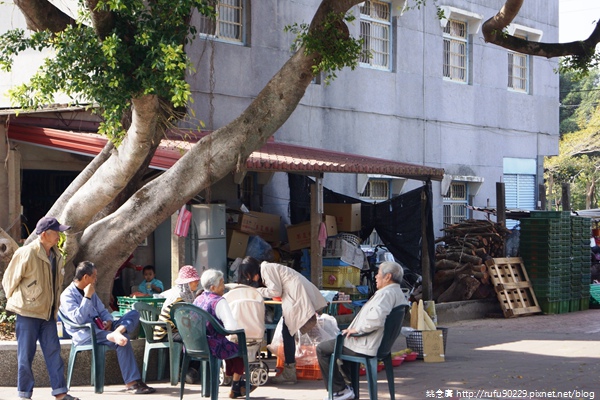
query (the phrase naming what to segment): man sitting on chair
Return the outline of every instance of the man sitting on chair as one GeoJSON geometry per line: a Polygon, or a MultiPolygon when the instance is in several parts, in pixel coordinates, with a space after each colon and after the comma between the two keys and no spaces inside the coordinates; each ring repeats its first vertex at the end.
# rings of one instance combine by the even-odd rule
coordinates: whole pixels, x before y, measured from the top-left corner
{"type": "MultiPolygon", "coordinates": [[[[375,356],[381,343],[383,337],[385,320],[393,308],[408,303],[406,298],[400,286],[403,276],[403,269],[397,262],[387,261],[380,264],[378,273],[375,278],[377,290],[373,296],[361,309],[347,329],[342,331],[345,336],[343,354],[352,355],[358,355],[375,356]],[[352,337],[351,334],[363,334],[371,333],[360,337],[352,337]]],[[[335,347],[335,339],[321,342],[317,347],[317,356],[326,389],[328,385],[328,380],[332,378],[333,399],[337,400],[354,399],[355,395],[351,386],[347,384],[345,378],[350,376],[350,366],[346,364],[334,369],[333,376],[329,376],[330,359],[335,347]]],[[[402,320],[397,322],[401,324],[402,320]]]]}
{"type": "MultiPolygon", "coordinates": [[[[83,324],[95,322],[96,337],[99,344],[106,345],[117,351],[117,356],[122,375],[125,383],[127,392],[137,394],[153,394],[156,390],[148,386],[141,380],[141,376],[129,338],[129,334],[136,329],[139,323],[139,314],[136,310],[132,310],[123,315],[114,325],[112,315],[108,312],[95,291],[95,287],[97,276],[97,269],[91,261],[83,261],[77,265],[73,282],[61,294],[60,311],[72,321],[78,324],[83,324]]],[[[73,342],[77,345],[87,344],[91,343],[91,336],[88,329],[73,329],[66,327],[67,331],[72,337],[73,342]]]]}

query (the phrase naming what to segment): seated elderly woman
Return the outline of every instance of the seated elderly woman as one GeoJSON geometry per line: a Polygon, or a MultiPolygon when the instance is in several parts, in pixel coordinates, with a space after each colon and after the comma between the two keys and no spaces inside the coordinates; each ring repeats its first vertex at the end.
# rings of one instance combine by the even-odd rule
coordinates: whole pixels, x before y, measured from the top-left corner
{"type": "MultiPolygon", "coordinates": [[[[208,312],[213,316],[224,326],[226,330],[234,330],[238,329],[237,323],[233,317],[231,310],[227,302],[223,297],[225,289],[223,274],[221,271],[210,269],[203,271],[200,282],[204,290],[202,294],[195,299],[194,304],[208,312]]],[[[229,397],[232,398],[242,397],[246,395],[245,382],[240,378],[244,372],[244,363],[241,357],[228,358],[238,353],[238,347],[237,343],[231,342],[223,335],[216,332],[212,326],[207,326],[207,332],[208,340],[211,348],[212,354],[217,357],[225,360],[226,369],[225,374],[228,376],[233,376],[232,386],[229,397]]],[[[250,391],[253,391],[256,387],[252,385],[250,391]]]]}

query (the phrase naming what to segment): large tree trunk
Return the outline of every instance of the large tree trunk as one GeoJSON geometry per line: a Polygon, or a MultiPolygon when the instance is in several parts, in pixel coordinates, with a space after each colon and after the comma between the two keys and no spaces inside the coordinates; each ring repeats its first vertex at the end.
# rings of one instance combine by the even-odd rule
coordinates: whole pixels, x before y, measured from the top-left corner
{"type": "MultiPolygon", "coordinates": [[[[155,126],[159,113],[157,100],[150,95],[134,100],[133,122],[123,142],[70,199],[61,215],[65,222],[77,227],[79,250],[77,254],[73,254],[75,263],[86,259],[94,262],[99,270],[97,292],[106,303],[109,298],[115,272],[141,241],[154,231],[156,227],[198,193],[233,171],[243,167],[248,156],[263,145],[289,117],[302,98],[313,77],[312,66],[321,59],[319,54],[305,54],[305,48],[300,48],[271,80],[242,114],[229,124],[217,130],[197,143],[171,168],[159,177],[144,186],[112,213],[94,221],[95,217],[118,195],[142,166],[147,155],[153,153],[163,132],[155,126]]],[[[361,0],[323,0],[311,23],[311,29],[318,29],[330,12],[343,13],[361,0]]]]}
{"type": "MultiPolygon", "coordinates": [[[[312,78],[312,67],[320,61],[321,54],[304,54],[305,48],[300,48],[272,79],[245,111],[231,123],[219,129],[193,146],[172,168],[125,200],[127,191],[136,187],[135,180],[139,178],[163,136],[164,125],[157,123],[161,115],[158,98],[150,95],[132,99],[133,109],[132,122],[122,143],[116,148],[107,147],[92,163],[52,209],[51,213],[63,222],[74,226],[68,237],[68,255],[75,262],[86,259],[96,262],[99,270],[98,292],[107,303],[112,286],[114,273],[142,240],[193,196],[234,170],[242,168],[248,156],[263,145],[288,118],[297,106],[312,78]]],[[[522,4],[522,0],[509,0],[495,17],[486,22],[483,29],[486,40],[523,53],[549,57],[569,54],[587,54],[600,37],[600,23],[588,40],[560,46],[529,42],[501,34],[502,30],[515,18],[522,4]]],[[[32,29],[39,30],[48,28],[56,33],[73,20],[61,15],[46,0],[20,0],[16,3],[28,17],[28,24],[32,29]]],[[[312,32],[321,29],[329,13],[344,13],[363,0],[323,0],[309,25],[312,32]]],[[[112,14],[95,10],[91,14],[95,32],[101,40],[109,32],[114,20],[112,14]]],[[[341,34],[348,35],[345,25],[340,25],[341,34]]],[[[87,0],[88,5],[98,4],[97,0],[87,0]]]]}

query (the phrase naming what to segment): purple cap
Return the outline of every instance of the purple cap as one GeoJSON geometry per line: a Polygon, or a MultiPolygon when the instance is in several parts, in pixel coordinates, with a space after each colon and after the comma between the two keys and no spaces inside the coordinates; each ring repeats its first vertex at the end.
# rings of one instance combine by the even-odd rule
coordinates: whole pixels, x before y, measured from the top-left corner
{"type": "Polygon", "coordinates": [[[63,232],[71,228],[71,226],[63,225],[58,222],[56,218],[52,217],[43,217],[37,222],[35,233],[39,235],[40,234],[48,230],[52,230],[56,231],[63,232]]]}

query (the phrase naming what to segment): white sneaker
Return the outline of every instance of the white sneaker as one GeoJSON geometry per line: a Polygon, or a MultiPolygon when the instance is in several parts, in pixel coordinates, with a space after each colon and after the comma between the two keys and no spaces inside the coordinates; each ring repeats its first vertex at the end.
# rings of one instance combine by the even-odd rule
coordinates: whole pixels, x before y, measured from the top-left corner
{"type": "MultiPolygon", "coordinates": [[[[354,399],[355,397],[353,390],[350,386],[345,386],[347,387],[343,390],[339,392],[334,392],[333,395],[333,399],[336,400],[343,400],[354,399]]],[[[327,395],[324,399],[324,400],[328,400],[329,398],[327,395]]]]}

